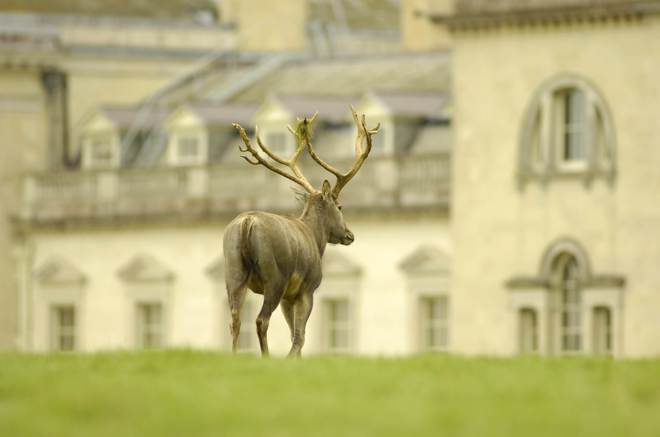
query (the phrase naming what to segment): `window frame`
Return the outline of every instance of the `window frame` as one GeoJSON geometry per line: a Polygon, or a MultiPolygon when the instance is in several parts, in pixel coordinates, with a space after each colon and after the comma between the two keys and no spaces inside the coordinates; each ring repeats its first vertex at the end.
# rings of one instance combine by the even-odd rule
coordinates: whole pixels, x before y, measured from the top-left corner
{"type": "Polygon", "coordinates": [[[136,300],[135,305],[135,340],[136,348],[142,350],[148,350],[161,349],[166,346],[166,304],[161,300],[136,300]],[[146,344],[145,337],[148,330],[150,335],[154,336],[153,327],[154,323],[149,323],[149,329],[146,329],[144,317],[145,313],[143,310],[151,307],[157,307],[159,311],[159,320],[157,332],[158,338],[157,344],[146,344]]]}
{"type": "MultiPolygon", "coordinates": [[[[450,322],[450,301],[449,296],[445,293],[422,292],[417,295],[418,333],[418,348],[420,352],[448,352],[449,348],[450,322]],[[425,307],[424,309],[425,304],[429,304],[433,305],[434,301],[444,301],[444,318],[440,317],[428,319],[426,318],[427,312],[425,307]],[[428,344],[427,331],[430,328],[434,328],[440,331],[444,330],[444,344],[428,344]]],[[[439,331],[436,335],[440,335],[439,331]]]]}
{"type": "Polygon", "coordinates": [[[119,139],[117,134],[111,131],[106,131],[104,132],[92,132],[85,135],[83,141],[84,167],[88,169],[108,169],[117,168],[120,162],[119,153],[119,139]],[[96,145],[102,140],[107,147],[109,155],[108,159],[99,161],[95,156],[96,145]]]}
{"type": "Polygon", "coordinates": [[[519,188],[523,188],[531,180],[537,180],[544,184],[554,179],[564,177],[578,177],[588,184],[595,178],[603,178],[612,186],[616,176],[616,138],[613,118],[603,95],[596,87],[583,77],[569,73],[562,73],[545,81],[538,87],[524,113],[522,126],[519,132],[519,162],[516,176],[519,188]],[[580,92],[583,98],[582,125],[583,159],[567,160],[562,156],[564,143],[562,129],[558,122],[562,117],[563,111],[559,109],[560,103],[557,99],[571,90],[580,92]],[[541,160],[535,160],[535,145],[541,148],[541,160]]]}
{"type": "Polygon", "coordinates": [[[77,351],[79,347],[78,343],[79,339],[78,330],[78,314],[77,305],[74,303],[67,303],[59,302],[49,304],[50,330],[50,350],[57,352],[73,352],[77,351]],[[73,315],[73,322],[71,327],[69,327],[70,331],[67,335],[71,337],[71,349],[62,348],[61,343],[62,338],[64,335],[62,332],[62,327],[60,324],[60,311],[65,310],[71,310],[73,315]]]}
{"type": "Polygon", "coordinates": [[[353,348],[353,335],[354,329],[352,301],[350,296],[333,296],[322,299],[322,328],[323,348],[324,352],[332,354],[348,354],[352,352],[353,348]],[[341,321],[331,320],[329,308],[340,303],[346,305],[346,319],[341,321]],[[332,344],[332,332],[337,330],[337,325],[345,332],[346,338],[346,344],[342,346],[332,344]]]}

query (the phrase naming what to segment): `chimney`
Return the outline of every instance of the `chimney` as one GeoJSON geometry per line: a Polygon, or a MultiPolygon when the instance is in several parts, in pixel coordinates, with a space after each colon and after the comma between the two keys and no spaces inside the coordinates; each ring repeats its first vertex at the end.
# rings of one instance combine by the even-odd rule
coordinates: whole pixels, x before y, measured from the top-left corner
{"type": "Polygon", "coordinates": [[[454,11],[454,0],[402,0],[401,9],[401,25],[403,46],[405,50],[412,51],[422,51],[445,50],[449,49],[451,45],[451,37],[447,27],[444,25],[434,23],[425,15],[430,14],[451,15],[454,11]]]}

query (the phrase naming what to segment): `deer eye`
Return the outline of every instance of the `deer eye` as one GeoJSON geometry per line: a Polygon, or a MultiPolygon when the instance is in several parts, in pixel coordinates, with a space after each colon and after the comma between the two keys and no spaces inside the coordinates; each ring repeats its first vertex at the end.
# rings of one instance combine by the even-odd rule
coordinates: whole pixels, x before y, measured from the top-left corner
{"type": "Polygon", "coordinates": [[[342,210],[342,206],[341,205],[337,205],[337,208],[341,211],[342,210]]]}

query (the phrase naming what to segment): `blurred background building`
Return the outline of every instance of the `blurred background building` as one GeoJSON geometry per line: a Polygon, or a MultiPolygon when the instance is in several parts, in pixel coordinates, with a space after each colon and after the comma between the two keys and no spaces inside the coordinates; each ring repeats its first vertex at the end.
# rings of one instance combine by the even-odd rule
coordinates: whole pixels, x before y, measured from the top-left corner
{"type": "MultiPolygon", "coordinates": [[[[368,162],[342,195],[346,218],[357,238],[354,246],[329,248],[324,259],[324,280],[318,292],[304,350],[310,353],[402,354],[426,351],[505,355],[519,353],[636,356],[660,354],[660,201],[660,154],[653,130],[660,108],[660,2],[572,0],[502,1],[452,0],[268,0],[4,1],[0,17],[0,135],[2,139],[0,240],[0,347],[37,351],[189,346],[227,351],[230,339],[220,242],[224,227],[237,213],[254,208],[296,215],[300,207],[284,180],[240,160],[231,121],[258,127],[266,143],[283,156],[295,146],[285,127],[299,116],[320,112],[314,144],[321,155],[339,166],[350,167],[355,133],[347,106],[352,105],[383,126],[368,162]]],[[[245,305],[240,347],[257,350],[254,323],[261,297],[251,294],[245,305]]],[[[269,332],[273,350],[288,351],[288,329],[277,311],[269,332]]],[[[318,185],[327,175],[309,160],[303,163],[305,173],[318,185]]]]}

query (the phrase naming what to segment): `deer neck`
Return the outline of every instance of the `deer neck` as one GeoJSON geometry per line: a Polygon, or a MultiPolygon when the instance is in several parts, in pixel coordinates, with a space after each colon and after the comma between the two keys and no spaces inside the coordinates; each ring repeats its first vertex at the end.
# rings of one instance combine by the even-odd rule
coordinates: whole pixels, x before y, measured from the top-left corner
{"type": "Polygon", "coordinates": [[[318,249],[321,256],[323,256],[328,240],[328,234],[326,222],[324,215],[319,210],[318,205],[316,205],[312,202],[308,202],[300,218],[301,221],[307,225],[312,232],[318,249]]]}

